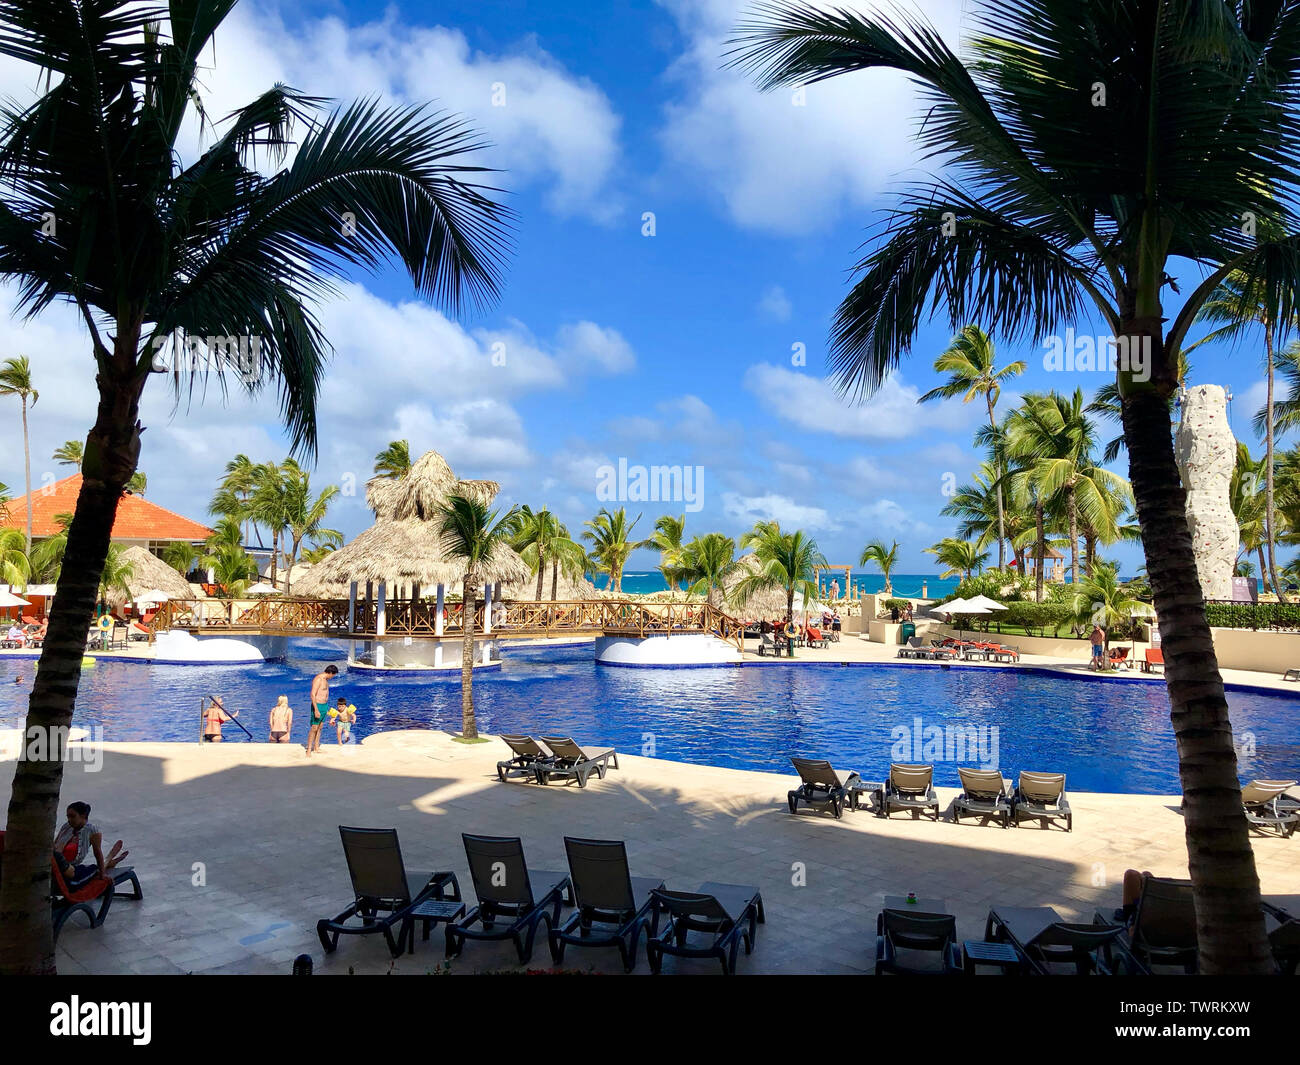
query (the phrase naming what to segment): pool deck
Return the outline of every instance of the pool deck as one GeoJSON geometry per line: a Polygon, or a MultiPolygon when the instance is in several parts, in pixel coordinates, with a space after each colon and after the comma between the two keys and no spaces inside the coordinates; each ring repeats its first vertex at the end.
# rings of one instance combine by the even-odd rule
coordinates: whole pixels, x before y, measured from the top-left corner
{"type": "MultiPolygon", "coordinates": [[[[91,931],[75,916],[59,937],[58,966],[63,973],[287,973],[295,956],[308,952],[320,973],[429,973],[444,961],[440,932],[393,963],[379,937],[344,938],[334,956],[323,956],[314,922],[341,909],[352,895],[336,826],[397,827],[408,868],[452,870],[471,894],[460,832],[521,836],[532,868],[564,869],[563,835],[625,840],[633,874],[662,876],[669,886],[691,891],[707,880],[760,886],[768,912],[753,955],[739,962],[741,973],[862,973],[874,966],[875,920],[886,893],[942,898],[958,922],[958,937],[981,939],[989,907],[1051,905],[1068,921],[1118,906],[1121,875],[1129,866],[1168,876],[1186,876],[1186,856],[1178,797],[1071,794],[1075,831],[957,824],[848,811],[839,822],[826,812],[787,813],[786,793],[798,780],[786,775],[688,765],[622,754],[620,768],[585,788],[497,782],[493,766],[509,752],[500,740],[463,745],[440,731],[378,733],[352,749],[330,745],[309,762],[301,745],[146,743],[104,744],[100,770],[69,761],[62,796],[89,802],[107,841],[123,837],[143,883],[144,902],[115,901],[104,927],[91,931]]],[[[1255,838],[1253,844],[1265,895],[1300,895],[1300,839],[1255,838]]],[[[452,973],[519,968],[507,944],[469,943],[452,973]]],[[[569,950],[564,968],[621,971],[615,950],[569,950]]],[[[717,963],[667,960],[664,971],[715,972],[717,963]]],[[[0,759],[0,789],[7,791],[15,763],[0,759]]],[[[540,943],[531,968],[550,968],[549,952],[540,943]]],[[[869,778],[884,766],[854,765],[869,778]]],[[[945,808],[955,790],[940,788],[945,808]]]]}

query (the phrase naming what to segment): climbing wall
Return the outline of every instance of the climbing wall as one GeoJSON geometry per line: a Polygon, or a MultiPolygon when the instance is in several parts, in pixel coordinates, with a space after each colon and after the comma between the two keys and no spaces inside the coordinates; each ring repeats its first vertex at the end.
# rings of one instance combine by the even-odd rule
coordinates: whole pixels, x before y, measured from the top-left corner
{"type": "Polygon", "coordinates": [[[1176,456],[1186,494],[1186,514],[1191,534],[1202,592],[1205,599],[1231,599],[1233,571],[1239,543],[1239,529],[1229,503],[1229,487],[1236,460],[1236,442],[1228,423],[1225,390],[1219,386],[1199,385],[1185,390],[1182,401],[1182,414],[1175,440],[1176,456]]]}

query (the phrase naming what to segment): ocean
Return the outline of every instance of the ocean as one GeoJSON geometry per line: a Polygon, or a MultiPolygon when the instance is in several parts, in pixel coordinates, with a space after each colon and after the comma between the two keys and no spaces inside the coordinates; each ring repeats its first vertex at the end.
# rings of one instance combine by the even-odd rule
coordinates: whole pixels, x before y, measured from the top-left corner
{"type": "MultiPolygon", "coordinates": [[[[939,598],[954,592],[959,582],[958,578],[941,578],[936,575],[896,574],[891,578],[894,594],[903,597],[921,598],[923,587],[927,598],[939,598]]],[[[667,590],[667,583],[658,571],[624,571],[622,585],[623,591],[632,594],[646,594],[667,590]]],[[[884,579],[879,573],[855,573],[851,575],[854,587],[861,593],[873,593],[883,591],[884,579]]],[[[822,588],[828,590],[833,579],[844,585],[842,573],[823,573],[822,588]]],[[[588,574],[588,578],[599,588],[604,589],[608,583],[608,576],[588,574]]]]}

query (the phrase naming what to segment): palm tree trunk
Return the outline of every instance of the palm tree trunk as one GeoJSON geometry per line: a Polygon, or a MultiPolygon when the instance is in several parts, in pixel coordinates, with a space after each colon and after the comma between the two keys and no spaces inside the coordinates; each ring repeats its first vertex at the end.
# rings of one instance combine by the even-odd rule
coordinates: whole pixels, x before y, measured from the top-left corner
{"type": "Polygon", "coordinates": [[[22,395],[22,415],[25,461],[25,476],[27,499],[25,542],[25,552],[29,559],[31,554],[33,534],[33,505],[30,460],[30,450],[27,411],[27,396],[22,395]]]}
{"type": "MultiPolygon", "coordinates": [[[[1278,578],[1274,548],[1274,524],[1275,520],[1274,503],[1274,354],[1272,325],[1268,324],[1265,330],[1266,352],[1266,428],[1265,541],[1269,565],[1268,574],[1279,602],[1286,602],[1283,586],[1278,578]]],[[[1265,573],[1261,567],[1261,577],[1265,573]]]]}
{"type": "Polygon", "coordinates": [[[551,602],[557,601],[558,577],[559,562],[557,556],[552,561],[551,590],[551,602]]]}
{"type": "MultiPolygon", "coordinates": [[[[1261,584],[1266,588],[1268,583],[1264,575],[1266,574],[1264,548],[1261,542],[1257,548],[1257,552],[1261,575],[1261,584]]],[[[1274,591],[1277,592],[1278,588],[1274,585],[1274,591]]]]}
{"type": "Polygon", "coordinates": [[[0,886],[0,974],[50,974],[56,971],[48,897],[51,844],[56,827],[63,771],[62,744],[54,744],[71,725],[87,631],[93,615],[117,506],[139,458],[138,404],[143,381],[131,374],[140,328],[123,325],[116,338],[114,362],[129,368],[119,376],[102,369],[98,379],[100,396],[94,428],[90,431],[82,484],[49,617],[49,627],[34,680],[25,727],[26,737],[46,737],[46,751],[41,757],[23,758],[16,763],[8,809],[2,882],[0,886]]]}
{"type": "MultiPolygon", "coordinates": [[[[1001,479],[1001,469],[1000,462],[995,459],[994,470],[996,481],[997,518],[998,522],[998,566],[1000,570],[1005,568],[1005,527],[1004,506],[1001,479]]],[[[990,426],[996,434],[996,422],[994,414],[994,404],[991,392],[986,392],[986,397],[990,426]]]]}
{"type": "Polygon", "coordinates": [[[1067,505],[1069,528],[1071,559],[1071,583],[1077,587],[1079,581],[1078,570],[1078,538],[1077,509],[1074,489],[1072,485],[1067,492],[1067,505]]]}
{"type": "Polygon", "coordinates": [[[278,529],[273,531],[270,576],[270,583],[275,586],[278,570],[278,564],[280,533],[278,529]]]}
{"type": "Polygon", "coordinates": [[[1040,499],[1035,506],[1036,534],[1036,600],[1042,603],[1044,591],[1044,573],[1045,551],[1044,508],[1040,499]]]}
{"type": "Polygon", "coordinates": [[[463,626],[463,648],[461,674],[462,700],[462,736],[467,739],[475,739],[478,735],[476,725],[472,686],[472,675],[474,652],[474,617],[476,608],[474,575],[467,573],[464,583],[462,602],[463,626]]]}
{"type": "MultiPolygon", "coordinates": [[[[1122,412],[1130,471],[1149,576],[1159,621],[1184,800],[1185,828],[1198,930],[1200,966],[1203,973],[1263,974],[1274,969],[1260,908],[1259,884],[1243,809],[1230,719],[1212,637],[1207,621],[1185,510],[1185,497],[1174,456],[1169,408],[1164,397],[1153,389],[1141,389],[1123,398],[1122,412]]],[[[1158,318],[1150,328],[1155,352],[1161,353],[1158,318]]]]}
{"type": "Polygon", "coordinates": [[[538,565],[536,591],[535,599],[539,602],[542,600],[544,581],[545,557],[544,553],[539,548],[538,557],[538,565]]]}

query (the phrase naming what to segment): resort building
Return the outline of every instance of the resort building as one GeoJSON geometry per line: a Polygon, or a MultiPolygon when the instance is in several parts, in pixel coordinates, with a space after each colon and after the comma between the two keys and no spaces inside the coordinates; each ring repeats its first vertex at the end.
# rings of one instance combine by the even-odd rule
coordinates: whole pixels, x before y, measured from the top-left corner
{"type": "MultiPolygon", "coordinates": [[[[126,493],[120,501],[112,531],[112,541],[124,547],[140,547],[160,558],[170,543],[183,542],[199,546],[212,534],[213,530],[134,494],[126,493]]],[[[32,536],[35,543],[61,532],[59,516],[74,513],[83,477],[78,473],[34,490],[31,494],[10,500],[7,517],[0,521],[0,526],[25,530],[29,505],[32,513],[32,536]]]]}

